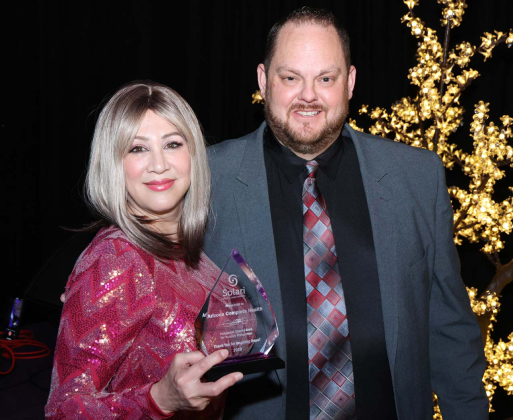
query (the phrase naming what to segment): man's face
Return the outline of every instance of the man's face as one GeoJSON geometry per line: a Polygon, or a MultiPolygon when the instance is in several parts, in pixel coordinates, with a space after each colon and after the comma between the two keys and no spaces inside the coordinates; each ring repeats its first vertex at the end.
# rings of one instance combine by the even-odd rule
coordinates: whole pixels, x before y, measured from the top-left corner
{"type": "Polygon", "coordinates": [[[315,24],[302,24],[298,26],[289,22],[281,30],[278,36],[275,52],[266,76],[264,65],[260,64],[257,70],[260,88],[265,100],[265,110],[268,123],[279,141],[298,155],[307,159],[311,159],[323,152],[336,140],[346,119],[355,81],[356,70],[352,66],[348,74],[340,40],[335,28],[331,26],[325,27],[315,24]]]}

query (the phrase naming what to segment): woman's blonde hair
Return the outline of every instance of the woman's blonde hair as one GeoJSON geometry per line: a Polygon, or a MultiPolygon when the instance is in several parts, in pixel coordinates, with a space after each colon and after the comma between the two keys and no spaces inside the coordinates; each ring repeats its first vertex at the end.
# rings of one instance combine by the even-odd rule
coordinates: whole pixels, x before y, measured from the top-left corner
{"type": "Polygon", "coordinates": [[[126,85],[116,92],[104,107],[100,114],[95,128],[86,180],[86,190],[88,201],[93,210],[101,219],[100,223],[117,225],[132,242],[148,252],[162,259],[174,259],[183,258],[189,266],[196,267],[199,260],[209,208],[210,176],[204,139],[199,123],[192,109],[182,97],[169,87],[149,81],[136,81],[126,85]],[[132,214],[129,207],[123,167],[123,161],[129,150],[147,110],[151,110],[176,127],[181,136],[185,139],[191,156],[191,185],[185,197],[178,229],[178,241],[173,241],[166,236],[146,227],[153,222],[132,214]]]}

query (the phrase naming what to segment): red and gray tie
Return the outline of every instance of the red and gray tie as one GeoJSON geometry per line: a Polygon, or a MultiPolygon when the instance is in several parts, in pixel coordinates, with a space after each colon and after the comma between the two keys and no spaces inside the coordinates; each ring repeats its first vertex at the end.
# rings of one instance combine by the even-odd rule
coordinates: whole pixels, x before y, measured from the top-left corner
{"type": "Polygon", "coordinates": [[[303,191],[303,241],[307,300],[309,376],[310,380],[310,420],[336,419],[340,420],[355,419],[355,402],[352,357],[345,301],[338,266],[333,233],[325,202],[316,185],[315,179],[319,164],[313,159],[307,163],[308,176],[304,182],[303,191]]]}

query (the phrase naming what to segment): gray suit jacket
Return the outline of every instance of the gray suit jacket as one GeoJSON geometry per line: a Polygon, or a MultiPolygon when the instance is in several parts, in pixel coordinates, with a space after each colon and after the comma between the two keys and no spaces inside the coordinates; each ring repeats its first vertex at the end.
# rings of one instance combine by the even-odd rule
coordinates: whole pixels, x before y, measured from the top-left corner
{"type": "MultiPolygon", "coordinates": [[[[488,419],[488,401],[481,382],[485,366],[481,334],[460,275],[459,261],[452,237],[453,215],[445,181],[443,164],[435,153],[358,132],[346,125],[344,129],[354,142],[359,162],[372,225],[382,302],[386,342],[399,420],[432,420],[432,390],[438,394],[444,420],[488,419]]],[[[283,317],[295,314],[283,314],[281,301],[287,297],[281,295],[272,226],[263,150],[264,122],[258,130],[240,139],[226,141],[208,148],[212,173],[212,215],[209,222],[204,249],[207,255],[220,266],[224,263],[233,247],[237,247],[263,283],[276,315],[278,325],[282,326],[275,350],[281,358],[286,359],[283,317]]],[[[274,374],[250,375],[244,383],[235,386],[229,393],[237,396],[237,413],[226,418],[280,420],[285,418],[285,395],[287,387],[285,369],[274,374]],[[237,387],[245,391],[237,395],[237,387]]]]}

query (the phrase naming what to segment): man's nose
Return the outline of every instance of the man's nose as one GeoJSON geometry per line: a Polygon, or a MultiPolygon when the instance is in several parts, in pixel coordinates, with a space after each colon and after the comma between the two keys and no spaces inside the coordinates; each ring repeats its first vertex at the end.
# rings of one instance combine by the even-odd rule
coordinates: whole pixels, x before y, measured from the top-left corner
{"type": "Polygon", "coordinates": [[[311,82],[305,81],[299,96],[298,99],[302,100],[306,102],[313,102],[317,100],[318,99],[317,95],[317,91],[316,91],[314,82],[312,80],[311,82]]]}

